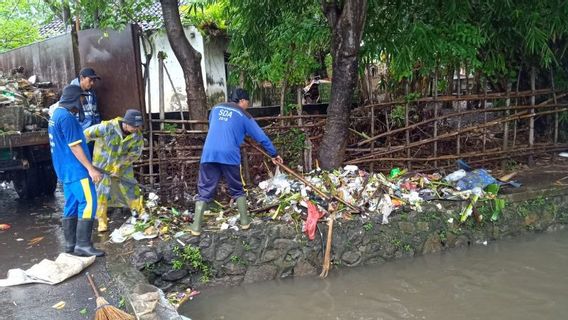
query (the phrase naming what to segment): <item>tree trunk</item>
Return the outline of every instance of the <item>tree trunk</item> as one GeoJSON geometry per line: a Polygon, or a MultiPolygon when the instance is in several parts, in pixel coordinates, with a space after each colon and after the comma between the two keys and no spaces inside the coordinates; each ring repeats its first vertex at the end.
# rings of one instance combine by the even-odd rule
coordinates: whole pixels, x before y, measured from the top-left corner
{"type": "Polygon", "coordinates": [[[190,119],[195,120],[206,120],[207,109],[206,98],[201,67],[201,54],[193,48],[186,37],[181,23],[179,9],[177,0],[160,0],[163,15],[164,23],[169,43],[173,50],[175,55],[183,70],[186,87],[187,101],[190,119]]]}
{"type": "Polygon", "coordinates": [[[78,74],[80,72],[81,66],[79,50],[78,35],[78,31],[75,27],[73,23],[69,4],[69,0],[62,0],[61,3],[62,12],[61,10],[62,19],[64,23],[66,30],[70,30],[72,43],[72,47],[74,58],[74,62],[75,74],[78,74]]]}
{"type": "Polygon", "coordinates": [[[349,127],[349,118],[352,99],[358,76],[358,55],[367,12],[367,0],[347,0],[342,2],[322,0],[322,10],[326,16],[332,32],[332,76],[331,99],[327,112],[327,122],[324,135],[318,155],[320,164],[323,169],[331,169],[341,166],[344,159],[349,127]]]}

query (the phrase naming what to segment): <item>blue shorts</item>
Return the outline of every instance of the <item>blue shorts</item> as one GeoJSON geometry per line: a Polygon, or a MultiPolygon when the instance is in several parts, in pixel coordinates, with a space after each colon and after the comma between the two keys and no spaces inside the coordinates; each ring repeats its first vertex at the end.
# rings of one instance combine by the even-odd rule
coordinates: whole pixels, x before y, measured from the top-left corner
{"type": "Polygon", "coordinates": [[[245,195],[242,182],[240,169],[240,165],[231,165],[216,163],[202,163],[200,166],[198,182],[198,194],[199,192],[198,200],[203,201],[208,203],[214,198],[219,180],[223,176],[228,185],[230,195],[235,199],[245,195]]]}
{"type": "Polygon", "coordinates": [[[64,184],[64,188],[65,204],[63,217],[66,218],[76,217],[83,220],[94,220],[97,207],[95,186],[90,178],[85,178],[78,181],[64,184]]]}

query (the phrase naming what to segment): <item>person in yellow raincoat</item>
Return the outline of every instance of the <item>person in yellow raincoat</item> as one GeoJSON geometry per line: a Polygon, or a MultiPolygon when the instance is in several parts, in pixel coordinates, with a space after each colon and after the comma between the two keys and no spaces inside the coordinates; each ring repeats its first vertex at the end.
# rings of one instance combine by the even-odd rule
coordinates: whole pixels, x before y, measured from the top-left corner
{"type": "Polygon", "coordinates": [[[124,184],[119,178],[129,181],[135,181],[133,163],[140,158],[144,143],[141,129],[143,125],[143,118],[140,111],[133,109],[126,110],[125,117],[120,117],[89,127],[83,131],[88,141],[95,141],[93,160],[94,166],[100,168],[106,173],[96,185],[98,207],[96,213],[99,222],[98,227],[98,232],[104,232],[108,230],[108,217],[107,212],[109,207],[128,207],[139,214],[143,209],[143,200],[140,188],[136,185],[124,184]]]}

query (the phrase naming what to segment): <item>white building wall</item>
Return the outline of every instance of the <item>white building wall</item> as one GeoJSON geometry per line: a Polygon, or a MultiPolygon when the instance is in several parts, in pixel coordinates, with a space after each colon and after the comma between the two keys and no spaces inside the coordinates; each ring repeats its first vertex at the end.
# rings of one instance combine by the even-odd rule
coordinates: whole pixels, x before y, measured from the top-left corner
{"type": "MultiPolygon", "coordinates": [[[[159,105],[158,54],[161,50],[167,55],[164,64],[169,73],[173,83],[173,88],[164,70],[164,81],[165,111],[167,112],[184,110],[188,110],[186,100],[185,82],[182,69],[176,58],[174,53],[169,44],[165,31],[158,31],[150,37],[154,47],[149,69],[150,87],[150,100],[148,96],[148,88],[145,93],[147,112],[159,112],[159,105]]],[[[201,67],[205,89],[207,94],[212,93],[218,93],[221,87],[226,93],[226,82],[224,72],[224,64],[223,51],[216,49],[208,51],[207,55],[220,55],[220,57],[215,57],[207,58],[205,53],[205,40],[195,27],[186,27],[184,30],[187,38],[194,49],[202,54],[201,67]],[[207,81],[208,73],[206,66],[207,61],[209,61],[209,69],[212,74],[208,76],[214,81],[210,89],[207,81]],[[221,67],[217,66],[215,61],[222,61],[221,67]],[[222,78],[218,75],[222,73],[222,78]],[[225,85],[218,85],[222,83],[225,85]]],[[[142,57],[141,61],[145,62],[145,57],[142,43],[141,46],[141,53],[142,57]]]]}
{"type": "Polygon", "coordinates": [[[225,37],[209,38],[205,43],[205,54],[206,86],[206,93],[208,97],[208,105],[212,106],[221,102],[227,101],[227,84],[224,54],[227,49],[228,42],[225,37]]]}

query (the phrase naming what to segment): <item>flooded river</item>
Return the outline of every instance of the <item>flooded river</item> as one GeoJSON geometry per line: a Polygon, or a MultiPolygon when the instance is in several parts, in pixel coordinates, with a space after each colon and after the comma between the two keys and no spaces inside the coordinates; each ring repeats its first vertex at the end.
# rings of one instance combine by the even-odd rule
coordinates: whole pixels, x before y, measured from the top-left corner
{"type": "Polygon", "coordinates": [[[455,250],[446,253],[396,261],[389,263],[342,270],[334,269],[325,281],[315,277],[308,277],[267,282],[230,288],[216,288],[203,290],[202,294],[182,307],[182,312],[195,320],[206,319],[271,319],[275,320],[306,319],[347,319],[351,320],[392,319],[433,319],[437,320],[476,319],[568,319],[568,230],[553,233],[532,235],[528,237],[491,243],[487,245],[455,250]]]}

